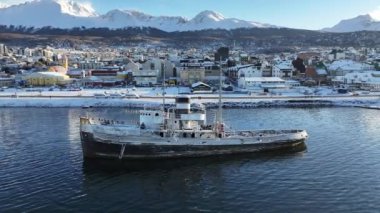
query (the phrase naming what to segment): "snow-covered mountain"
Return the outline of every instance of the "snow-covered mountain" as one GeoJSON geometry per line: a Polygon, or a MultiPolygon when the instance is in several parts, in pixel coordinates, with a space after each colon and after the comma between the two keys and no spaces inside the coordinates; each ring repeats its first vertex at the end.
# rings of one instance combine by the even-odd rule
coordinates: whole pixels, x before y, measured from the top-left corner
{"type": "Polygon", "coordinates": [[[60,28],[87,27],[87,28],[94,27],[122,28],[127,27],[152,27],[169,32],[178,31],[190,31],[208,29],[225,29],[248,28],[258,27],[263,28],[275,27],[277,26],[250,21],[246,21],[233,18],[225,18],[222,14],[211,11],[203,11],[190,20],[182,17],[156,16],[152,16],[141,12],[130,10],[113,10],[103,15],[98,15],[92,6],[89,4],[67,0],[35,0],[27,3],[5,7],[0,7],[0,25],[9,25],[35,27],[41,27],[48,26],[60,28]]]}
{"type": "Polygon", "coordinates": [[[188,29],[182,29],[185,30],[194,30],[211,28],[212,29],[226,29],[231,30],[229,29],[244,28],[253,28],[251,27],[266,28],[275,27],[277,26],[267,24],[257,23],[259,22],[247,21],[241,20],[233,18],[226,18],[221,14],[216,12],[210,11],[203,11],[187,22],[186,23],[186,28],[188,29]]]}
{"type": "Polygon", "coordinates": [[[0,8],[4,8],[8,7],[8,5],[0,2],[0,8]]]}
{"type": "Polygon", "coordinates": [[[338,24],[330,28],[321,29],[323,30],[321,31],[332,32],[351,32],[367,30],[368,31],[380,31],[380,20],[377,20],[374,18],[369,14],[365,15],[361,15],[354,18],[340,21],[338,24]]]}
{"type": "Polygon", "coordinates": [[[151,27],[163,30],[168,32],[181,30],[186,25],[187,21],[184,17],[153,16],[138,11],[128,10],[113,10],[99,17],[101,19],[98,23],[98,26],[105,26],[111,28],[137,27],[151,27]]]}
{"type": "Polygon", "coordinates": [[[62,28],[71,28],[75,26],[86,26],[95,23],[98,16],[93,8],[88,5],[78,3],[66,0],[36,0],[34,1],[2,8],[0,10],[0,24],[3,25],[28,26],[39,27],[50,26],[62,28]]]}

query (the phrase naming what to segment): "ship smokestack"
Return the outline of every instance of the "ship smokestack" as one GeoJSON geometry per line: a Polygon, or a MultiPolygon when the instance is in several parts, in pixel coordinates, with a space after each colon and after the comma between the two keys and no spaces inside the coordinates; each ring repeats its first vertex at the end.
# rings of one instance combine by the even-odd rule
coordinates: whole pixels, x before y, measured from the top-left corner
{"type": "Polygon", "coordinates": [[[176,115],[185,114],[190,114],[190,112],[191,98],[186,96],[180,96],[182,97],[178,97],[175,99],[176,105],[176,115]]]}

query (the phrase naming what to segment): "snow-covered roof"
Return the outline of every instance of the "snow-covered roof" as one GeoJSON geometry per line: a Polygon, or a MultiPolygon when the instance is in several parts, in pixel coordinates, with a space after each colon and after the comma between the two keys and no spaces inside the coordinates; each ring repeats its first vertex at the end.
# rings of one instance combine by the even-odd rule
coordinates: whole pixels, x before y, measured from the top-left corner
{"type": "Polygon", "coordinates": [[[191,87],[197,87],[201,85],[208,86],[206,87],[211,87],[209,85],[202,82],[195,82],[197,83],[193,83],[191,87]]]}
{"type": "Polygon", "coordinates": [[[366,72],[357,72],[347,73],[344,77],[344,79],[348,79],[353,80],[356,82],[365,82],[380,83],[380,72],[378,71],[370,71],[366,72]]]}
{"type": "Polygon", "coordinates": [[[328,67],[329,70],[339,70],[337,69],[344,70],[367,70],[372,69],[372,66],[364,63],[361,63],[350,60],[337,60],[330,64],[328,67]]]}
{"type": "Polygon", "coordinates": [[[291,61],[282,61],[277,63],[276,62],[275,67],[276,67],[282,70],[287,69],[293,69],[293,66],[291,61]]]}
{"type": "Polygon", "coordinates": [[[245,81],[249,81],[264,82],[264,81],[267,82],[284,82],[286,81],[278,77],[245,77],[245,79],[244,77],[245,81]]]}
{"type": "Polygon", "coordinates": [[[324,69],[316,69],[317,74],[320,75],[327,75],[327,71],[324,69]]]}
{"type": "Polygon", "coordinates": [[[66,77],[68,76],[61,73],[51,72],[37,72],[35,73],[30,74],[30,76],[35,76],[42,75],[47,76],[62,77],[66,77]]]}
{"type": "Polygon", "coordinates": [[[249,72],[252,71],[250,72],[255,71],[260,71],[257,67],[251,66],[249,67],[247,67],[239,69],[239,71],[243,73],[249,72]]]}

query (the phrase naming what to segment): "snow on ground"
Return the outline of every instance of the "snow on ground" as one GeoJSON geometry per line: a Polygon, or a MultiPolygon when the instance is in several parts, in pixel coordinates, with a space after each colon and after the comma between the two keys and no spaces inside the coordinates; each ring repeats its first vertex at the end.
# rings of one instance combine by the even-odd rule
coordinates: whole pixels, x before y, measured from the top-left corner
{"type": "MultiPolygon", "coordinates": [[[[148,105],[160,105],[162,102],[162,88],[125,88],[103,89],[88,89],[77,91],[61,91],[57,89],[52,91],[47,88],[35,88],[31,89],[6,89],[0,92],[0,107],[118,107],[141,108],[148,105]],[[135,94],[140,98],[130,97],[122,97],[127,94],[135,94]],[[106,96],[100,97],[95,97],[95,94],[103,94],[106,96]]],[[[277,91],[270,93],[239,93],[227,92],[223,94],[224,107],[259,107],[282,106],[337,106],[371,106],[375,108],[380,106],[380,93],[358,92],[354,94],[338,94],[329,88],[305,88],[301,87],[296,89],[284,91],[277,91]]],[[[194,103],[202,103],[209,107],[216,107],[218,100],[218,93],[212,93],[205,94],[197,93],[192,94],[188,88],[183,87],[171,87],[166,89],[166,104],[174,104],[174,99],[178,94],[191,96],[194,103]]]]}

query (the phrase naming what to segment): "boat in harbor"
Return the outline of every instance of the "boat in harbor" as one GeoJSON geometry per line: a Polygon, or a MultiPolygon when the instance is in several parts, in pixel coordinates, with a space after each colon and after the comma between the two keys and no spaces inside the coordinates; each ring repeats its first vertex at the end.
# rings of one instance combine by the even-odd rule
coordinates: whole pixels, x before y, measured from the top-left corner
{"type": "Polygon", "coordinates": [[[220,110],[217,121],[212,124],[207,124],[206,119],[206,109],[201,105],[197,106],[191,103],[191,98],[187,96],[175,97],[175,106],[167,109],[154,109],[146,108],[139,111],[139,122],[136,124],[124,124],[120,122],[113,122],[83,117],[80,120],[80,131],[83,154],[85,158],[133,159],[153,159],[209,156],[263,152],[286,151],[305,149],[305,141],[309,134],[304,130],[231,130],[222,122],[220,110]]]}
{"type": "Polygon", "coordinates": [[[165,75],[163,80],[162,101],[163,99],[162,107],[158,109],[146,108],[139,111],[139,121],[134,124],[126,124],[122,122],[117,122],[87,117],[80,117],[80,134],[83,153],[84,158],[126,159],[135,160],[195,157],[217,156],[224,155],[269,152],[298,151],[306,149],[305,141],[309,134],[304,130],[233,130],[227,127],[222,118],[222,71],[220,71],[219,85],[219,97],[217,117],[215,122],[208,124],[206,120],[206,109],[201,105],[197,105],[191,104],[191,96],[179,96],[175,98],[175,105],[166,109],[165,98],[165,75]]]}

